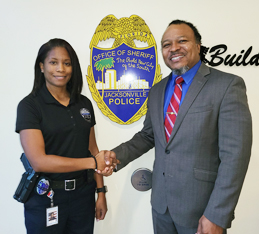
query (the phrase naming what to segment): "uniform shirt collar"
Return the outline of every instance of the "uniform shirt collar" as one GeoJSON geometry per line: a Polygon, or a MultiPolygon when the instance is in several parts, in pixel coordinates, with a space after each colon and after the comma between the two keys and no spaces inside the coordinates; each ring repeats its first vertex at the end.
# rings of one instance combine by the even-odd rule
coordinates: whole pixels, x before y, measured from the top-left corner
{"type": "MultiPolygon", "coordinates": [[[[42,87],[39,92],[39,93],[42,97],[45,103],[52,104],[63,105],[59,103],[51,94],[47,88],[45,82],[42,87]]],[[[69,104],[69,105],[73,103],[74,102],[73,98],[71,98],[69,104]]]]}

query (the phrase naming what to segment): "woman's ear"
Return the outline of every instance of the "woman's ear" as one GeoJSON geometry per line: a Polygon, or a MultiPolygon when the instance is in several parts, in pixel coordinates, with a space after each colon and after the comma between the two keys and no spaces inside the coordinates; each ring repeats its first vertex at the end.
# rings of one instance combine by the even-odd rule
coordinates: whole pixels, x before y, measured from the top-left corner
{"type": "Polygon", "coordinates": [[[42,73],[44,73],[44,67],[42,62],[40,62],[39,65],[42,73]]]}

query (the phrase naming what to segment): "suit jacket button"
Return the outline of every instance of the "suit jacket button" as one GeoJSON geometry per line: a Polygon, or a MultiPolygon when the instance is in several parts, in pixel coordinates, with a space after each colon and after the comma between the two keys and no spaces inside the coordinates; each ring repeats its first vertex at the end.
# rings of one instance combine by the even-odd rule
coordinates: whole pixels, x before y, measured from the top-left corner
{"type": "Polygon", "coordinates": [[[165,173],[163,171],[163,176],[165,176],[165,173]]]}
{"type": "Polygon", "coordinates": [[[166,154],[170,154],[170,150],[166,150],[165,152],[166,154]]]}

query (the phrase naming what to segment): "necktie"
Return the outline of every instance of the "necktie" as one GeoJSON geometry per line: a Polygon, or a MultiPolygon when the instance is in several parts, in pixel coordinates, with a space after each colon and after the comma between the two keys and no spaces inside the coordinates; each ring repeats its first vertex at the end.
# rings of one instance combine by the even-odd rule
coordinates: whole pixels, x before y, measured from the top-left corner
{"type": "Polygon", "coordinates": [[[182,82],[184,81],[182,77],[181,76],[177,76],[175,80],[175,85],[174,92],[171,99],[166,113],[165,122],[165,133],[167,142],[168,142],[173,129],[174,125],[178,112],[182,94],[182,82]]]}

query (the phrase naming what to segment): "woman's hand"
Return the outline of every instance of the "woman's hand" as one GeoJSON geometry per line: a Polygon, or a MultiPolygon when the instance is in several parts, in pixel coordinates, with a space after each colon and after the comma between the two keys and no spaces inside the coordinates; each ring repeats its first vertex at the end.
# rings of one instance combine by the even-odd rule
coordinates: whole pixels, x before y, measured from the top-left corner
{"type": "Polygon", "coordinates": [[[96,213],[95,215],[97,223],[99,220],[103,220],[104,219],[108,209],[107,208],[106,198],[104,193],[103,192],[99,192],[101,193],[98,193],[98,197],[96,203],[96,213]]]}

